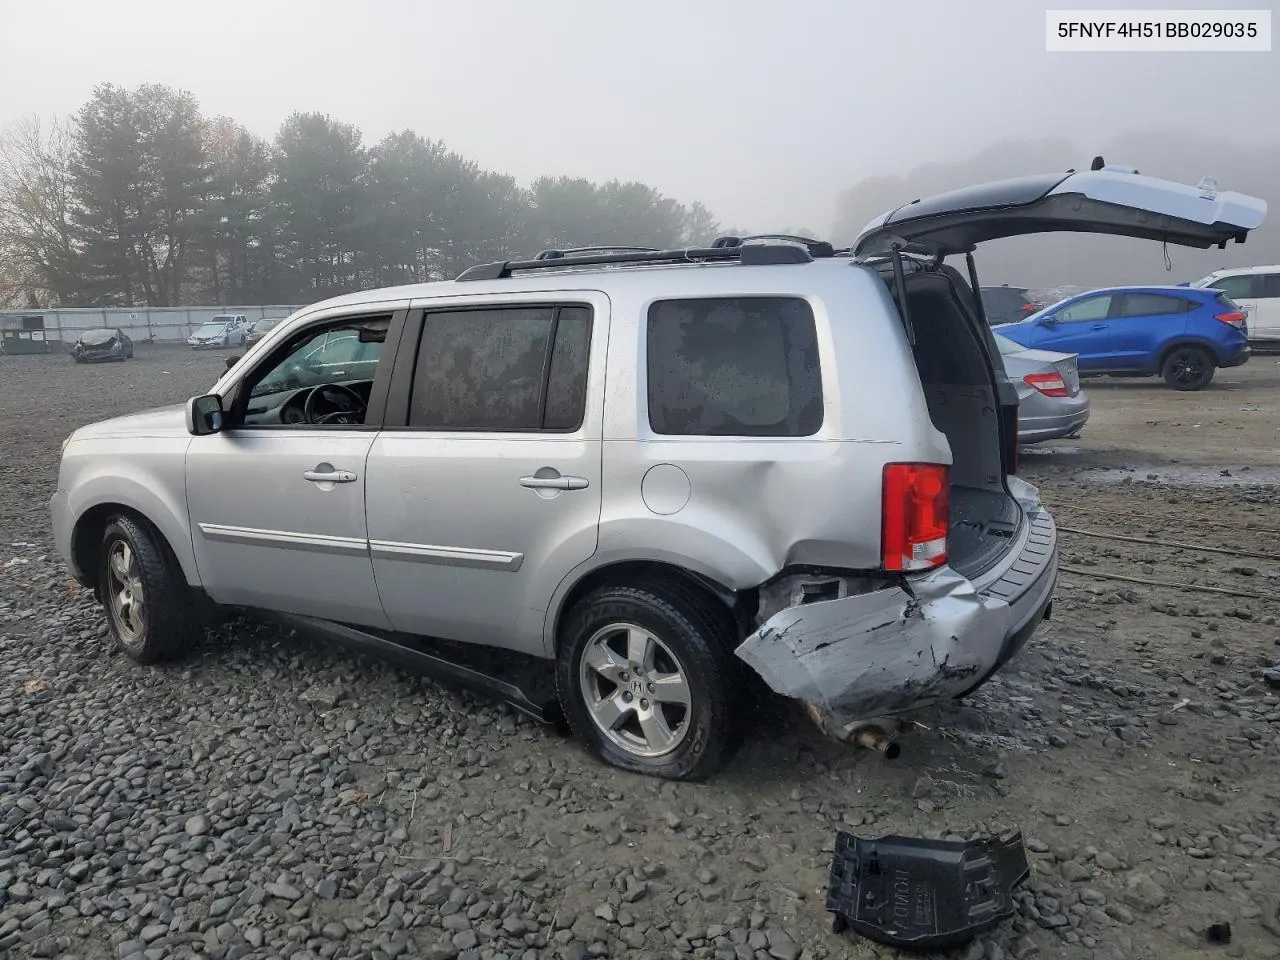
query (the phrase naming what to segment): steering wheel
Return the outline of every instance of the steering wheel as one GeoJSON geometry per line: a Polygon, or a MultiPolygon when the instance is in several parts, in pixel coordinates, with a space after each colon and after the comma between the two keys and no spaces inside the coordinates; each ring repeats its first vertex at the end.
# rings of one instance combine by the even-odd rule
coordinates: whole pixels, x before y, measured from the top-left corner
{"type": "Polygon", "coordinates": [[[304,406],[303,413],[305,421],[312,424],[327,424],[331,423],[350,424],[362,423],[367,408],[363,399],[353,389],[341,384],[335,383],[316,387],[308,393],[304,406]],[[317,399],[325,395],[326,402],[339,409],[317,415],[317,399]]]}

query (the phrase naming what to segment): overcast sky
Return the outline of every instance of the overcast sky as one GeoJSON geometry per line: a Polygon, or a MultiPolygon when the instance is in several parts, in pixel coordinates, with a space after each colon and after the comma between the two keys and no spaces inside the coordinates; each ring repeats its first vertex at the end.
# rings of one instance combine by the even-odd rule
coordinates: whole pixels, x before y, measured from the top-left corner
{"type": "MultiPolygon", "coordinates": [[[[292,109],[322,111],[360,126],[369,145],[391,130],[411,128],[525,183],[543,173],[642,180],[683,201],[702,200],[730,227],[830,229],[835,193],[866,176],[905,173],[918,164],[960,157],[1007,137],[1065,137],[1080,145],[1082,166],[1096,152],[1091,145],[1121,133],[1191,128],[1249,141],[1280,139],[1280,52],[1235,54],[1050,54],[1045,51],[1045,6],[1025,0],[881,0],[813,0],[786,5],[780,0],[455,0],[211,0],[0,0],[0,126],[24,115],[68,114],[88,98],[95,82],[161,82],[192,91],[208,115],[225,114],[268,137],[292,109]]],[[[1160,3],[1093,1],[1088,7],[1159,8],[1160,3]]],[[[1196,0],[1198,8],[1249,6],[1196,0]]]]}

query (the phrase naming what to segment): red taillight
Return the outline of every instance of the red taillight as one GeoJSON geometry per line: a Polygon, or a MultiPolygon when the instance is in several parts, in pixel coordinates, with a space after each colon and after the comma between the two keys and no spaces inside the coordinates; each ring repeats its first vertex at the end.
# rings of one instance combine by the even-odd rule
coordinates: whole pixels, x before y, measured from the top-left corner
{"type": "Polygon", "coordinates": [[[1022,308],[1023,311],[1028,313],[1033,312],[1037,309],[1036,305],[1032,303],[1025,303],[1022,308]]]}
{"type": "Polygon", "coordinates": [[[947,561],[949,522],[949,469],[946,465],[914,463],[892,463],[885,466],[883,476],[882,543],[882,563],[885,570],[907,572],[934,569],[947,561]]]}
{"type": "Polygon", "coordinates": [[[1070,396],[1066,383],[1059,373],[1041,373],[1039,374],[1029,374],[1023,377],[1023,381],[1047,397],[1066,397],[1070,396]]]}
{"type": "Polygon", "coordinates": [[[1244,323],[1247,317],[1247,313],[1242,311],[1233,311],[1224,313],[1217,314],[1216,319],[1220,321],[1240,328],[1244,323]]]}

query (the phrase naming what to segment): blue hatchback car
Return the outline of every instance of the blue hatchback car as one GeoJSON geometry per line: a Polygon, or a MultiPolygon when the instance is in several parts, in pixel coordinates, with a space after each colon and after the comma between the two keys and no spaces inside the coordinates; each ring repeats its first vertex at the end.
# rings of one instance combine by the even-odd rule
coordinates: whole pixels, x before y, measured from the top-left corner
{"type": "Polygon", "coordinates": [[[1171,286],[1129,286],[1094,290],[1061,301],[1019,322],[994,327],[1003,336],[1029,348],[1077,354],[1080,375],[1160,376],[1174,389],[1188,391],[1203,389],[1212,381],[1216,369],[1243,365],[1250,357],[1246,312],[1219,290],[1171,286]]]}

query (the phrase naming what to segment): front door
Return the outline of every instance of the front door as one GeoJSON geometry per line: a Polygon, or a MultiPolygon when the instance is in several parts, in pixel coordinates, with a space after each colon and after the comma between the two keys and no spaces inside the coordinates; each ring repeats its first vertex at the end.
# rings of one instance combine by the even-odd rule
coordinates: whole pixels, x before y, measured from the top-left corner
{"type": "Polygon", "coordinates": [[[229,395],[226,426],[218,433],[193,438],[186,456],[187,500],[196,559],[205,588],[214,601],[380,627],[387,625],[374,580],[365,519],[366,463],[381,421],[389,364],[379,360],[394,314],[333,317],[310,324],[242,375],[229,395]],[[348,363],[358,342],[361,362],[348,363]]]}
{"type": "Polygon", "coordinates": [[[1112,368],[1114,352],[1110,340],[1110,316],[1113,297],[1109,293],[1082,297],[1067,304],[1044,319],[1032,321],[1036,326],[1031,345],[1037,349],[1078,354],[1078,366],[1081,372],[1112,368]]]}
{"type": "MultiPolygon", "coordinates": [[[[1264,339],[1269,336],[1266,332],[1268,325],[1264,310],[1260,309],[1264,284],[1263,275],[1255,273],[1224,275],[1208,285],[1210,289],[1219,290],[1243,310],[1247,313],[1246,325],[1249,339],[1264,339]]],[[[1273,335],[1280,336],[1280,331],[1273,335]]]]}
{"type": "Polygon", "coordinates": [[[1260,274],[1261,284],[1258,301],[1250,323],[1250,337],[1275,341],[1280,345],[1280,272],[1274,273],[1260,274]]]}
{"type": "MultiPolygon", "coordinates": [[[[412,391],[397,412],[395,396],[389,401],[387,427],[375,440],[367,465],[368,525],[374,571],[386,613],[396,630],[544,654],[543,629],[548,600],[565,577],[595,553],[601,505],[601,442],[608,301],[603,295],[576,295],[564,301],[541,295],[505,306],[428,306],[418,323],[421,331],[412,373],[412,391]]],[[[414,338],[412,321],[404,339],[406,352],[414,338]]],[[[398,360],[396,383],[408,380],[398,360]]]]}

